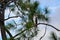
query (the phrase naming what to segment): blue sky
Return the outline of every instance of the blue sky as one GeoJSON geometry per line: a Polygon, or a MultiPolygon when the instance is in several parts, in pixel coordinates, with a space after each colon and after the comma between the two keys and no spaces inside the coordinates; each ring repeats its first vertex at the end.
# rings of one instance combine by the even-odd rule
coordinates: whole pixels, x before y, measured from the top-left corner
{"type": "MultiPolygon", "coordinates": [[[[49,24],[53,25],[57,28],[60,29],[59,25],[60,27],[60,0],[39,0],[40,4],[40,5],[43,9],[43,7],[48,7],[50,10],[50,16],[49,14],[50,19],[50,23],[49,24]]],[[[50,35],[51,30],[52,31],[56,32],[57,35],[60,36],[60,32],[57,31],[50,27],[48,27],[47,30],[46,36],[41,40],[49,40],[48,38],[50,35]],[[49,34],[49,35],[48,36],[48,34],[49,34]]],[[[39,32],[35,39],[33,40],[38,40],[41,36],[42,34],[43,36],[44,30],[43,26],[39,29],[43,29],[40,31],[39,32]]]]}
{"type": "Polygon", "coordinates": [[[51,7],[60,6],[60,0],[39,0],[39,2],[40,2],[42,6],[46,6],[51,7]]]}
{"type": "MultiPolygon", "coordinates": [[[[59,25],[60,27],[60,0],[37,0],[40,2],[40,6],[43,7],[48,7],[51,11],[50,16],[49,16],[51,21],[50,22],[49,24],[51,24],[55,26],[56,28],[60,29],[59,25]]],[[[37,38],[33,39],[35,40],[37,40],[41,37],[38,35],[44,35],[39,33],[44,33],[44,27],[43,30],[42,30],[38,33],[37,38]]],[[[50,32],[47,31],[47,32],[46,36],[41,40],[46,40],[47,39],[48,40],[47,36],[48,38],[47,34],[50,32]]],[[[52,28],[48,27],[48,29],[46,29],[50,31],[51,30],[52,32],[52,30],[56,32],[58,32],[52,28]]],[[[9,12],[7,9],[6,13],[9,12]]],[[[59,34],[59,33],[60,32],[56,33],[59,34]]],[[[1,36],[0,38],[1,40],[1,36]]]]}

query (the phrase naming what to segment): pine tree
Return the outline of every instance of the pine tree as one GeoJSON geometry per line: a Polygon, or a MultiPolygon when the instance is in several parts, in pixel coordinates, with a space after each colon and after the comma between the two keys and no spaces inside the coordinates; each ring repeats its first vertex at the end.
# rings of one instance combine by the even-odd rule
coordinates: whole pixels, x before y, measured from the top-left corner
{"type": "Polygon", "coordinates": [[[38,26],[39,24],[47,25],[50,26],[58,31],[60,31],[60,30],[49,24],[46,24],[46,23],[38,23],[38,20],[45,21],[47,22],[48,21],[48,15],[47,14],[48,14],[48,11],[46,7],[44,13],[41,10],[38,6],[40,5],[39,4],[36,0],[35,2],[31,2],[32,0],[0,0],[0,29],[1,29],[2,40],[9,40],[9,39],[7,39],[7,36],[6,36],[6,31],[9,35],[10,36],[10,40],[19,40],[23,38],[25,40],[26,38],[27,40],[31,40],[33,37],[37,35],[38,32],[38,26]],[[21,19],[23,21],[21,22],[19,20],[20,24],[18,24],[13,20],[14,24],[13,23],[8,23],[8,25],[4,25],[4,22],[9,19],[11,19],[11,18],[17,18],[20,17],[21,19]],[[17,32],[18,34],[15,35],[15,36],[12,36],[12,34],[10,33],[9,29],[11,29],[14,28],[16,26],[18,27],[19,25],[22,25],[23,27],[17,30],[19,30],[19,33],[17,32]],[[7,8],[9,8],[10,12],[15,12],[16,9],[18,9],[16,13],[13,13],[15,16],[12,16],[10,17],[10,13],[9,13],[8,18],[7,18],[6,19],[4,18],[5,11],[7,8]],[[14,25],[14,24],[16,24],[14,25]],[[34,17],[35,17],[35,18],[34,17]],[[17,37],[18,36],[18,37],[17,37]]]}

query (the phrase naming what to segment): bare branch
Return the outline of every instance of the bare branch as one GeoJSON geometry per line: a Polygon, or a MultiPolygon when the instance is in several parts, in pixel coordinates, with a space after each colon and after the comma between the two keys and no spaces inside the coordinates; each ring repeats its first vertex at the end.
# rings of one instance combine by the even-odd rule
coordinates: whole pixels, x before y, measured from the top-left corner
{"type": "Polygon", "coordinates": [[[23,9],[20,9],[17,3],[18,2],[14,2],[18,10],[22,13],[25,13],[21,10],[23,9]]]}
{"type": "Polygon", "coordinates": [[[10,37],[13,37],[11,33],[10,34],[9,30],[4,27],[6,32],[8,33],[10,37]]]}
{"type": "Polygon", "coordinates": [[[41,36],[39,40],[41,40],[46,34],[47,28],[45,26],[45,31],[43,35],[41,36]]]}
{"type": "Polygon", "coordinates": [[[13,0],[8,0],[7,4],[5,5],[7,6],[11,3],[15,1],[13,0]]]}
{"type": "Polygon", "coordinates": [[[11,11],[10,9],[10,12],[8,16],[8,18],[9,18],[11,11]]]}
{"type": "Polygon", "coordinates": [[[16,18],[21,16],[13,16],[11,17],[6,18],[8,19],[4,19],[4,21],[5,21],[11,18],[16,18]]]}
{"type": "Polygon", "coordinates": [[[14,23],[17,28],[17,22],[16,24],[15,20],[13,20],[14,23]]]}
{"type": "Polygon", "coordinates": [[[22,31],[14,36],[12,37],[14,38],[19,35],[26,31],[27,30],[29,29],[26,29],[22,31]]]}
{"type": "MultiPolygon", "coordinates": [[[[10,19],[10,18],[14,18],[21,17],[21,18],[25,16],[18,14],[21,16],[15,16],[9,17],[3,21],[10,19]]],[[[15,4],[18,9],[22,14],[24,12],[21,10],[20,9],[16,3],[14,0],[14,2],[15,4]]],[[[8,17],[10,14],[9,12],[9,14],[8,17]]]]}
{"type": "MultiPolygon", "coordinates": [[[[37,25],[41,25],[40,24],[52,27],[53,28],[58,31],[60,31],[60,30],[49,24],[45,23],[39,23],[34,25],[33,26],[33,27],[37,25]]],[[[12,38],[14,38],[19,35],[26,31],[27,30],[29,29],[26,29],[21,32],[17,34],[12,38]]]]}
{"type": "Polygon", "coordinates": [[[35,25],[43,24],[41,25],[46,25],[51,27],[58,31],[60,31],[60,30],[55,27],[55,26],[45,23],[39,23],[35,25]]]}

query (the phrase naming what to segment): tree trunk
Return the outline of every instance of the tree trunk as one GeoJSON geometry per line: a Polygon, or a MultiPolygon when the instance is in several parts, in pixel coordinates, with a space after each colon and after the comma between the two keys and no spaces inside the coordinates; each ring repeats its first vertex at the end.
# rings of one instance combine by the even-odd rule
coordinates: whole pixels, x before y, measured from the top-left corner
{"type": "Polygon", "coordinates": [[[2,39],[3,40],[7,40],[6,37],[6,33],[4,29],[4,23],[2,23],[0,22],[1,33],[2,39]]]}
{"type": "Polygon", "coordinates": [[[7,40],[5,29],[4,22],[4,15],[5,7],[4,3],[0,3],[0,26],[1,32],[2,40],[7,40]]]}

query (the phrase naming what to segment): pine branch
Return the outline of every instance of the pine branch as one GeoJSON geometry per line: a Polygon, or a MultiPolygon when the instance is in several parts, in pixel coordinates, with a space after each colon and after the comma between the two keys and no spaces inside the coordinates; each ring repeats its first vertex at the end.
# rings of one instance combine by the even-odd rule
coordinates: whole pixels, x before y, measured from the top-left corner
{"type": "Polygon", "coordinates": [[[42,39],[46,34],[47,29],[46,31],[47,28],[45,26],[45,31],[43,35],[41,36],[39,40],[43,40],[42,39]]]}

